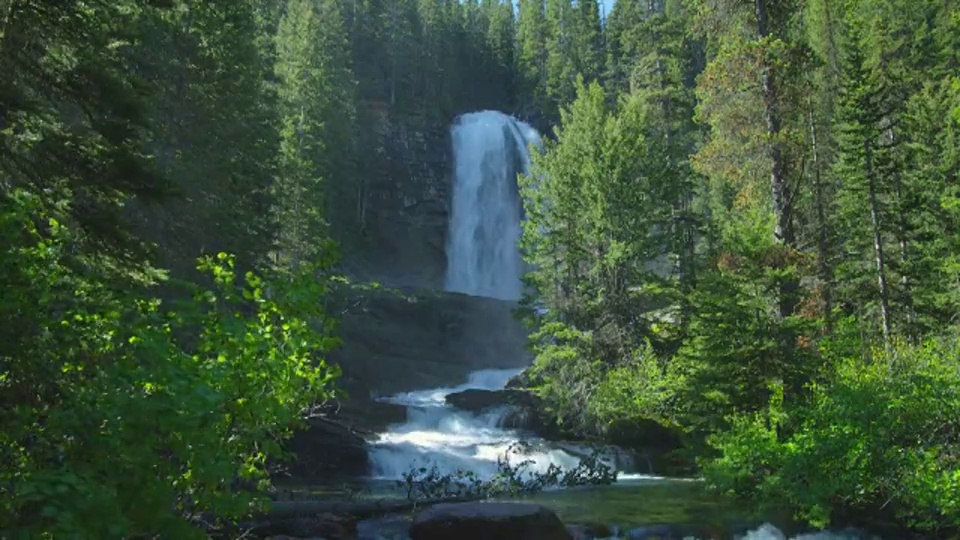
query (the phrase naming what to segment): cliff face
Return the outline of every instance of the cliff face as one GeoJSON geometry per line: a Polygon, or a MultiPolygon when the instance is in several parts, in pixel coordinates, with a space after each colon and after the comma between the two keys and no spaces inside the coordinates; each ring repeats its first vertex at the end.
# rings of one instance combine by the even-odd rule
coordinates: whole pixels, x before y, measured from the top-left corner
{"type": "MultiPolygon", "coordinates": [[[[343,270],[354,283],[379,283],[397,291],[352,289],[342,311],[340,335],[345,344],[332,358],[343,366],[344,376],[341,383],[355,398],[370,394],[379,395],[461,383],[470,371],[486,368],[520,367],[529,363],[526,332],[513,315],[514,303],[442,292],[447,265],[446,248],[451,202],[451,181],[453,165],[450,119],[394,111],[372,104],[367,113],[375,128],[368,136],[369,155],[360,222],[361,241],[344,247],[343,270]]],[[[519,149],[507,145],[507,161],[520,163],[519,149]]],[[[504,140],[512,140],[514,135],[505,132],[504,140]]]]}
{"type": "Polygon", "coordinates": [[[407,114],[388,113],[373,108],[375,130],[369,135],[371,145],[367,163],[363,164],[366,171],[366,184],[360,210],[360,241],[344,250],[343,268],[349,277],[358,282],[378,282],[391,287],[442,289],[446,266],[445,245],[449,213],[451,150],[448,122],[407,114]]]}
{"type": "Polygon", "coordinates": [[[515,303],[454,293],[434,292],[404,293],[382,289],[352,293],[347,299],[340,324],[340,335],[344,344],[330,356],[344,370],[339,385],[349,393],[352,402],[411,390],[454,385],[464,382],[471,371],[489,368],[516,368],[529,365],[530,359],[526,346],[526,331],[513,315],[515,303]]]}

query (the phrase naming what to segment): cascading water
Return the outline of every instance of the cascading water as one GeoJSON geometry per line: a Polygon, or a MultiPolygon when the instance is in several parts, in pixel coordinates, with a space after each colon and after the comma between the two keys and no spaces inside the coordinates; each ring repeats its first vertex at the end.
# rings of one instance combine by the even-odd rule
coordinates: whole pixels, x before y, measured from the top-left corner
{"type": "Polygon", "coordinates": [[[529,174],[530,161],[529,144],[540,146],[541,140],[536,130],[512,117],[496,111],[483,111],[459,116],[451,128],[454,162],[452,208],[448,232],[446,290],[507,300],[520,299],[522,263],[517,244],[521,231],[521,205],[516,182],[517,173],[529,174]]]}
{"type": "MultiPolygon", "coordinates": [[[[484,111],[459,116],[451,128],[455,168],[453,175],[453,202],[448,235],[448,267],[446,281],[447,290],[506,300],[520,299],[522,263],[517,244],[521,230],[521,204],[516,180],[518,174],[528,174],[530,165],[529,145],[541,146],[540,136],[532,127],[500,112],[484,111]]],[[[544,472],[552,464],[567,470],[576,467],[586,450],[545,442],[499,426],[507,410],[497,410],[475,415],[446,406],[445,397],[450,393],[471,388],[493,390],[502,389],[510,378],[521,370],[483,370],[472,373],[465,384],[451,388],[439,388],[400,394],[383,400],[408,406],[407,423],[393,426],[372,445],[370,453],[373,476],[382,479],[400,479],[413,468],[435,467],[440,474],[454,474],[459,470],[470,471],[482,478],[493,476],[497,471],[499,458],[508,457],[513,446],[521,440],[529,446],[522,459],[531,461],[528,472],[544,472]]]]}
{"type": "Polygon", "coordinates": [[[480,478],[490,478],[497,472],[498,458],[509,457],[509,449],[521,439],[536,449],[523,455],[523,459],[532,461],[528,471],[543,472],[552,464],[567,470],[576,467],[580,460],[575,449],[546,444],[538,439],[525,436],[516,430],[499,427],[508,409],[494,410],[479,414],[456,410],[444,402],[448,394],[468,389],[498,390],[504,387],[509,379],[521,370],[481,370],[471,374],[467,382],[457,387],[431,389],[400,394],[382,400],[405,405],[408,409],[407,422],[390,427],[369,449],[373,476],[379,479],[399,479],[413,468],[435,467],[440,474],[455,474],[458,470],[475,472],[480,478]]]}

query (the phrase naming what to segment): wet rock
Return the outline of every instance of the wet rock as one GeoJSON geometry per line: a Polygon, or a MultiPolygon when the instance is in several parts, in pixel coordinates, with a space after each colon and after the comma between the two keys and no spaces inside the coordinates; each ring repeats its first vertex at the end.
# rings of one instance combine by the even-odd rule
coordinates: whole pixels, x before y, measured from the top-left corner
{"type": "Polygon", "coordinates": [[[357,430],[373,433],[384,432],[389,425],[404,423],[407,419],[407,407],[399,404],[367,399],[354,398],[346,400],[329,407],[328,413],[330,417],[357,430]]]}
{"type": "Polygon", "coordinates": [[[370,124],[366,138],[368,149],[365,157],[363,198],[358,201],[350,197],[343,200],[342,208],[331,215],[334,234],[342,244],[342,268],[353,281],[375,281],[396,287],[403,286],[442,288],[446,269],[445,239],[449,218],[451,145],[449,135],[448,119],[394,110],[386,102],[370,100],[363,104],[364,114],[370,124]],[[360,215],[350,208],[362,208],[360,215]]]}
{"type": "Polygon", "coordinates": [[[538,408],[539,400],[532,392],[520,390],[498,390],[468,389],[463,391],[450,394],[446,396],[446,403],[461,410],[477,413],[497,407],[510,406],[531,410],[538,408]]]}
{"type": "Polygon", "coordinates": [[[415,517],[410,530],[411,540],[497,540],[501,539],[522,540],[572,540],[572,537],[558,517],[550,510],[540,505],[529,503],[461,503],[457,504],[441,504],[431,507],[415,517]]]}
{"type": "Polygon", "coordinates": [[[506,389],[528,389],[531,385],[531,381],[529,376],[526,371],[524,371],[510,378],[505,386],[506,389]]]}
{"type": "Polygon", "coordinates": [[[367,474],[369,465],[366,442],[359,434],[343,424],[323,418],[309,419],[307,428],[295,434],[288,444],[288,449],[296,455],[296,459],[290,468],[290,474],[301,481],[327,480],[341,476],[358,476],[367,474]]]}
{"type": "Polygon", "coordinates": [[[567,532],[568,532],[573,540],[593,540],[593,536],[588,533],[586,526],[582,525],[574,524],[572,525],[567,525],[566,528],[567,532]]]}
{"type": "Polygon", "coordinates": [[[359,522],[357,526],[357,540],[409,540],[410,518],[404,515],[397,516],[388,516],[370,519],[359,522]]]}
{"type": "Polygon", "coordinates": [[[366,289],[354,287],[338,291],[328,310],[341,316],[338,333],[342,341],[340,347],[328,353],[328,362],[339,364],[343,373],[337,384],[349,397],[346,401],[367,402],[373,398],[428,388],[451,387],[464,382],[471,372],[481,369],[521,368],[531,362],[526,329],[512,315],[517,303],[456,293],[429,291],[366,289]]]}
{"type": "Polygon", "coordinates": [[[477,413],[502,407],[511,408],[502,416],[501,427],[528,431],[546,439],[555,440],[562,438],[562,433],[543,408],[542,402],[538,396],[529,390],[514,389],[496,390],[470,389],[448,395],[445,401],[450,405],[462,410],[477,413]]]}

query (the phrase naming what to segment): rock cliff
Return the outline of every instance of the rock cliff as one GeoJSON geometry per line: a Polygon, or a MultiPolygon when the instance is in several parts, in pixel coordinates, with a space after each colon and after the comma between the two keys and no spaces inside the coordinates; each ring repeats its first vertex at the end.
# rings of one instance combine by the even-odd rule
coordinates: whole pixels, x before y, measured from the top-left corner
{"type": "Polygon", "coordinates": [[[349,225],[360,230],[344,231],[337,235],[348,240],[343,248],[343,270],[352,279],[359,282],[378,282],[390,287],[409,287],[427,289],[442,289],[446,265],[445,245],[449,208],[449,197],[451,152],[448,119],[433,119],[411,114],[387,113],[372,106],[374,122],[370,151],[366,168],[365,189],[359,205],[359,223],[349,225]]]}
{"type": "Polygon", "coordinates": [[[339,332],[344,344],[329,357],[343,368],[343,374],[340,383],[353,399],[369,398],[418,389],[454,385],[464,382],[471,371],[487,368],[513,368],[528,365],[530,361],[525,330],[512,314],[516,303],[455,293],[428,291],[417,292],[376,289],[353,292],[345,297],[339,332]]]}

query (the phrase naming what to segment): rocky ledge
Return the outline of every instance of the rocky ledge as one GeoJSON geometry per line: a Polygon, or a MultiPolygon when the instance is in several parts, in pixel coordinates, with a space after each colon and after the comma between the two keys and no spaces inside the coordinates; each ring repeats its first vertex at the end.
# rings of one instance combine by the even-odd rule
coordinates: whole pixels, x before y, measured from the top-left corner
{"type": "Polygon", "coordinates": [[[289,474],[301,482],[328,480],[332,478],[361,476],[368,473],[368,457],[365,438],[357,431],[341,423],[325,418],[316,418],[308,421],[306,429],[296,433],[288,444],[288,449],[296,455],[296,460],[290,465],[289,474]]]}
{"type": "Polygon", "coordinates": [[[509,406],[530,409],[538,409],[540,404],[539,398],[531,392],[518,389],[495,390],[473,389],[469,389],[453,393],[446,396],[446,403],[456,408],[475,413],[482,412],[486,410],[504,406],[509,406]]]}
{"type": "Polygon", "coordinates": [[[502,422],[503,427],[528,431],[532,432],[544,438],[553,439],[561,438],[562,434],[547,414],[539,397],[531,391],[515,388],[501,390],[470,389],[450,394],[446,398],[446,403],[458,409],[478,414],[487,411],[503,407],[511,408],[504,416],[502,422]]]}

